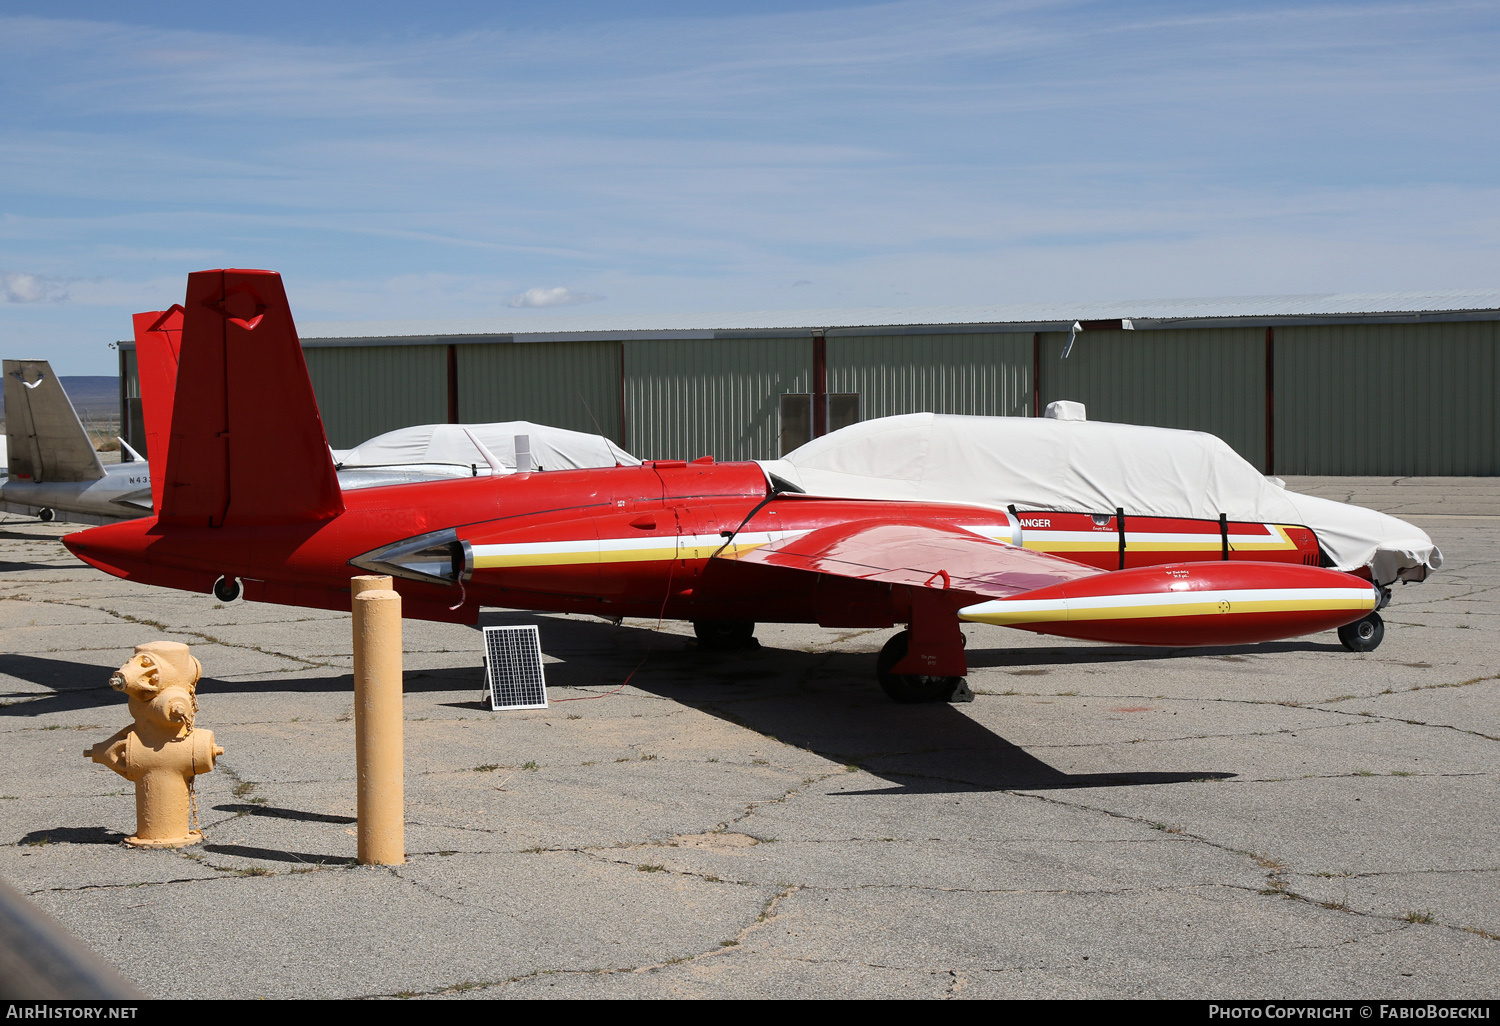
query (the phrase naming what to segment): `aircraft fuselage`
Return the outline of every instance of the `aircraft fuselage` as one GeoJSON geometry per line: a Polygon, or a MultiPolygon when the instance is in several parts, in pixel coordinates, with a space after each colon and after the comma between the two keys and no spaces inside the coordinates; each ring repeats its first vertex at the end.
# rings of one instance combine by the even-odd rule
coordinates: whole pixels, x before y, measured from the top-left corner
{"type": "Polygon", "coordinates": [[[109,520],[138,517],[148,513],[151,507],[151,484],[148,466],[145,462],[131,462],[106,466],[104,477],[87,481],[34,481],[28,478],[6,478],[0,485],[0,502],[17,511],[33,512],[46,509],[109,520]]]}
{"type": "MultiPolygon", "coordinates": [[[[348,577],[361,571],[393,574],[410,617],[475,623],[480,605],[623,617],[820,623],[825,626],[882,627],[911,620],[911,588],[878,573],[875,567],[900,565],[901,553],[872,551],[868,536],[846,558],[835,550],[827,558],[872,565],[867,578],[741,566],[735,557],[815,531],[870,519],[940,525],[1074,559],[1102,571],[1119,569],[1118,526],[1111,517],[1027,512],[1016,518],[989,508],[915,502],[831,499],[784,493],[768,498],[764,471],[755,463],[657,461],[637,467],[521,474],[354,490],[344,493],[345,512],[318,523],[197,525],[147,518],[69,535],[66,544],[88,563],[129,580],[205,592],[221,577],[240,579],[250,600],[348,610],[348,577]]],[[[1234,567],[1205,567],[1220,581],[1252,577],[1264,563],[1305,564],[1316,562],[1317,542],[1304,527],[1130,517],[1123,560],[1128,568],[1223,560],[1229,538],[1234,567]]],[[[953,612],[982,598],[956,587],[943,601],[953,612]]]]}

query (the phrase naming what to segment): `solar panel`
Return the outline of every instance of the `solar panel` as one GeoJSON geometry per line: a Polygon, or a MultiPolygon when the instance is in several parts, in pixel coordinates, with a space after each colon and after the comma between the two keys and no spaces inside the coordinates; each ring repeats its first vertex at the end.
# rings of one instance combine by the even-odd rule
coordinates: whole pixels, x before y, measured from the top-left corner
{"type": "Polygon", "coordinates": [[[484,628],[486,688],[492,710],[544,708],[548,706],[543,670],[538,629],[535,625],[520,626],[489,626],[484,628]]]}

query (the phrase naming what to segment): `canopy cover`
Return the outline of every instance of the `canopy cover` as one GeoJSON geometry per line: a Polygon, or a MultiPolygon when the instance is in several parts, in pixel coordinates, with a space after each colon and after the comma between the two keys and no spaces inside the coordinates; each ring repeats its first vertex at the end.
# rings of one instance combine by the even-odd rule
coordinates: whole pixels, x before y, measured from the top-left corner
{"type": "Polygon", "coordinates": [[[532,468],[550,470],[637,465],[641,462],[603,436],[521,421],[480,424],[428,424],[399,429],[374,437],[349,450],[333,450],[334,458],[340,468],[379,467],[414,465],[447,465],[465,468],[477,467],[479,473],[488,473],[488,462],[469,438],[470,431],[506,468],[515,469],[517,436],[529,438],[532,468]]]}
{"type": "Polygon", "coordinates": [[[866,421],[825,435],[763,466],[814,495],[951,502],[991,507],[1099,513],[1123,509],[1127,514],[1217,520],[1222,512],[1231,519],[1312,527],[1327,555],[1339,570],[1369,567],[1376,582],[1386,585],[1402,576],[1418,578],[1441,565],[1442,556],[1427,534],[1402,520],[1372,510],[1289,491],[1264,476],[1219,438],[1208,433],[1125,424],[1034,418],[953,416],[922,413],[866,421]]]}

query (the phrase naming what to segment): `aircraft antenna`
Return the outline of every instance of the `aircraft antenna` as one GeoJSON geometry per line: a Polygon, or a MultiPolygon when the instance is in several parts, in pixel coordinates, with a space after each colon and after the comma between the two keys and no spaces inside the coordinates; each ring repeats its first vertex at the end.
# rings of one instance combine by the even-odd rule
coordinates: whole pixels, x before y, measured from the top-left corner
{"type": "Polygon", "coordinates": [[[469,439],[474,445],[486,462],[494,475],[504,475],[512,472],[509,468],[505,467],[498,459],[478,438],[466,425],[463,429],[469,439]]]}
{"type": "MultiPolygon", "coordinates": [[[[596,429],[596,433],[608,441],[608,436],[604,433],[601,425],[593,413],[591,408],[582,394],[581,390],[575,388],[575,393],[584,407],[596,429]]],[[[615,466],[621,466],[617,458],[616,460],[615,466]]]]}

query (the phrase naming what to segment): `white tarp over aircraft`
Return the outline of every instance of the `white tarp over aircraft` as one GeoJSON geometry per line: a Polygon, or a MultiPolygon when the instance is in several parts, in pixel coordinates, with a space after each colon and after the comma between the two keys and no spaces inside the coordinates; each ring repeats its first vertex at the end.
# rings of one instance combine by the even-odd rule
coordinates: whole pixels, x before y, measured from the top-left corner
{"type": "Polygon", "coordinates": [[[816,495],[856,498],[940,501],[1029,510],[1111,513],[1118,508],[1135,515],[1218,520],[1221,512],[1231,519],[1312,527],[1331,562],[1342,571],[1369,566],[1376,583],[1387,584],[1401,577],[1418,578],[1441,565],[1442,555],[1427,534],[1404,521],[1376,511],[1289,491],[1264,476],[1217,436],[1201,432],[1071,419],[958,416],[921,413],[864,421],[813,440],[778,461],[765,461],[765,469],[816,495]]]}
{"type": "Polygon", "coordinates": [[[334,458],[340,469],[418,465],[431,466],[446,465],[464,469],[465,474],[474,466],[480,474],[488,473],[488,461],[470,438],[471,433],[505,468],[516,468],[516,438],[529,439],[531,466],[536,469],[556,470],[639,465],[640,461],[603,436],[521,421],[480,424],[428,424],[399,429],[371,438],[351,450],[334,450],[334,458]]]}

